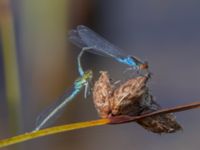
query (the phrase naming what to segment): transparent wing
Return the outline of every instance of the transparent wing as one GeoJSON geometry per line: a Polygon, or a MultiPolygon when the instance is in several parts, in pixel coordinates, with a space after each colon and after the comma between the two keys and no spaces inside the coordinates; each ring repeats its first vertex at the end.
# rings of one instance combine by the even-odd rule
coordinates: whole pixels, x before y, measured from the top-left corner
{"type": "Polygon", "coordinates": [[[89,47],[93,47],[97,48],[95,50],[99,52],[101,51],[102,52],[110,55],[114,57],[120,57],[124,56],[124,55],[120,49],[114,45],[109,42],[101,36],[94,32],[94,31],[83,25],[79,25],[77,28],[78,33],[83,42],[89,47]]]}
{"type": "MultiPolygon", "coordinates": [[[[83,48],[88,48],[88,44],[87,46],[86,44],[80,37],[77,31],[75,30],[71,30],[68,35],[69,39],[73,44],[82,49],[83,48]]],[[[91,48],[87,50],[87,51],[97,55],[103,56],[106,57],[112,57],[108,55],[110,54],[106,54],[104,51],[96,50],[95,48],[91,48]]]]}
{"type": "Polygon", "coordinates": [[[66,105],[81,91],[73,88],[71,90],[65,93],[64,94],[61,98],[48,108],[38,116],[36,123],[36,129],[35,127],[34,131],[40,130],[40,129],[48,126],[54,122],[63,112],[66,105]]]}
{"type": "Polygon", "coordinates": [[[82,40],[78,34],[79,33],[75,30],[71,30],[68,35],[69,36],[69,40],[75,45],[80,48],[87,47],[87,46],[82,40]]]}
{"type": "Polygon", "coordinates": [[[125,56],[119,48],[112,44],[96,33],[87,27],[82,25],[79,25],[77,28],[77,30],[71,30],[71,32],[69,34],[69,39],[76,45],[81,48],[86,47],[90,48],[91,49],[87,49],[87,51],[98,55],[110,57],[121,57],[125,56]]]}

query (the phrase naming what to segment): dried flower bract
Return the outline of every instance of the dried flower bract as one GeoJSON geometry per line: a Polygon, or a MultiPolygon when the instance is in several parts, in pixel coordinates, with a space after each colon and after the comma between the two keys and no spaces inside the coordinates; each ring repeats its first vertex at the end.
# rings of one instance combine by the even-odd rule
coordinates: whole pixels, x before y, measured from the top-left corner
{"type": "MultiPolygon", "coordinates": [[[[109,76],[107,72],[101,70],[99,79],[95,82],[93,90],[93,100],[96,108],[100,117],[105,118],[122,115],[136,116],[155,111],[161,109],[161,108],[156,102],[153,97],[149,92],[149,88],[147,87],[147,83],[150,77],[148,74],[144,76],[139,76],[130,79],[120,85],[116,87],[116,86],[111,84],[109,76]]],[[[153,132],[158,133],[169,133],[174,132],[181,129],[181,127],[176,121],[174,115],[170,114],[163,114],[142,119],[137,122],[146,129],[153,132]]]]}

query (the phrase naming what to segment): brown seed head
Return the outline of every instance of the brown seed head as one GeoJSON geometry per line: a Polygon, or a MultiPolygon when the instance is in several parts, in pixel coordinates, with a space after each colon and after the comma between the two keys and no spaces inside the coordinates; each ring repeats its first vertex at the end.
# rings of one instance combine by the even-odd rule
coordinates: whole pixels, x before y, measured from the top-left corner
{"type": "Polygon", "coordinates": [[[97,110],[97,111],[102,118],[107,118],[110,112],[111,108],[110,103],[110,99],[111,95],[113,92],[112,86],[110,82],[109,76],[108,76],[107,72],[103,71],[101,71],[100,74],[101,74],[98,80],[95,82],[93,90],[93,99],[95,106],[97,110]]]}
{"type": "MultiPolygon", "coordinates": [[[[111,83],[107,72],[102,71],[99,79],[95,82],[93,92],[93,100],[96,108],[99,114],[102,118],[106,118],[114,116],[125,115],[135,116],[140,115],[151,112],[161,109],[161,108],[149,93],[149,90],[147,86],[147,82],[150,77],[149,75],[143,76],[139,76],[128,80],[124,83],[115,88],[111,83]]],[[[154,116],[142,119],[137,122],[146,129],[155,133],[169,133],[174,132],[181,129],[181,127],[176,121],[174,115],[170,114],[162,114],[160,115],[154,116]]]]}
{"type": "Polygon", "coordinates": [[[148,89],[146,86],[146,85],[148,78],[147,76],[141,76],[134,78],[130,79],[123,84],[116,88],[113,94],[112,101],[111,99],[112,110],[112,114],[113,116],[120,115],[137,115],[139,112],[139,104],[142,100],[144,96],[148,91],[148,89]]]}

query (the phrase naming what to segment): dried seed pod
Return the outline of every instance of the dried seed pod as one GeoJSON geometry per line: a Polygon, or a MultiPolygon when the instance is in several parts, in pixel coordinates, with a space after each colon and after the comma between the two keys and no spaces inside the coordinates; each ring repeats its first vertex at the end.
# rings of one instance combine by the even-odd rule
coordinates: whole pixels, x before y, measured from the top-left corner
{"type": "Polygon", "coordinates": [[[123,84],[114,90],[113,96],[111,101],[112,109],[112,114],[113,116],[122,115],[138,115],[140,112],[140,102],[145,98],[143,98],[146,92],[147,94],[148,90],[148,87],[147,89],[146,84],[149,78],[148,76],[141,76],[134,78],[130,79],[123,84]]]}
{"type": "MultiPolygon", "coordinates": [[[[97,110],[99,114],[102,118],[112,117],[113,116],[126,115],[135,116],[140,115],[151,112],[161,109],[161,108],[155,101],[152,96],[149,92],[149,90],[147,86],[147,82],[150,76],[149,75],[143,76],[139,76],[128,80],[124,83],[115,88],[111,85],[109,77],[107,72],[101,72],[99,79],[95,83],[93,91],[93,99],[97,110]]],[[[161,114],[154,116],[145,118],[137,121],[137,122],[146,129],[155,133],[169,133],[174,132],[181,129],[181,127],[176,121],[174,115],[170,114],[161,114]]]]}
{"type": "Polygon", "coordinates": [[[148,117],[144,119],[142,119],[136,122],[145,128],[146,129],[152,132],[157,133],[172,133],[182,129],[182,127],[178,124],[174,115],[172,114],[160,114],[162,115],[151,116],[153,117],[148,117]]]}
{"type": "MultiPolygon", "coordinates": [[[[157,133],[170,133],[175,132],[182,129],[182,127],[177,122],[175,116],[171,113],[167,113],[169,114],[162,114],[150,117],[145,118],[137,121],[137,123],[144,127],[146,129],[152,132],[157,133]]],[[[146,99],[144,99],[142,104],[143,110],[141,111],[140,115],[147,113],[148,113],[161,109],[161,108],[149,93],[148,96],[144,97],[146,99]],[[148,102],[149,103],[144,103],[144,102],[148,102]]]]}
{"type": "Polygon", "coordinates": [[[111,96],[113,92],[112,86],[110,82],[110,81],[109,77],[107,73],[108,72],[102,71],[99,73],[101,74],[99,78],[95,83],[93,89],[93,100],[97,111],[100,117],[101,116],[103,118],[107,118],[109,115],[111,110],[110,99],[111,96]]]}

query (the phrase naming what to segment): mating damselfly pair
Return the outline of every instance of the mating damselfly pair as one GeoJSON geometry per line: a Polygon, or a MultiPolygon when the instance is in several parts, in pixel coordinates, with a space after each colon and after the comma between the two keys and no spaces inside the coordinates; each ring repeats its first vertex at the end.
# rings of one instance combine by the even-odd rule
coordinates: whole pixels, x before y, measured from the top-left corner
{"type": "Polygon", "coordinates": [[[78,70],[80,77],[74,81],[74,83],[70,91],[69,92],[65,92],[63,96],[54,104],[46,110],[39,116],[37,120],[36,127],[33,131],[36,131],[41,129],[42,128],[46,127],[55,121],[57,118],[63,111],[66,105],[81,91],[84,86],[85,88],[85,96],[87,93],[89,84],[92,78],[92,72],[91,70],[87,71],[84,71],[81,64],[81,59],[82,55],[86,52],[88,52],[102,56],[106,56],[111,58],[121,63],[126,65],[130,68],[135,71],[139,71],[141,70],[148,69],[148,65],[147,62],[144,62],[133,56],[129,55],[127,55],[120,49],[106,40],[102,37],[87,27],[82,25],[78,25],[76,29],[71,30],[69,33],[69,37],[70,41],[80,48],[81,48],[81,52],[79,54],[77,58],[78,70]]]}

